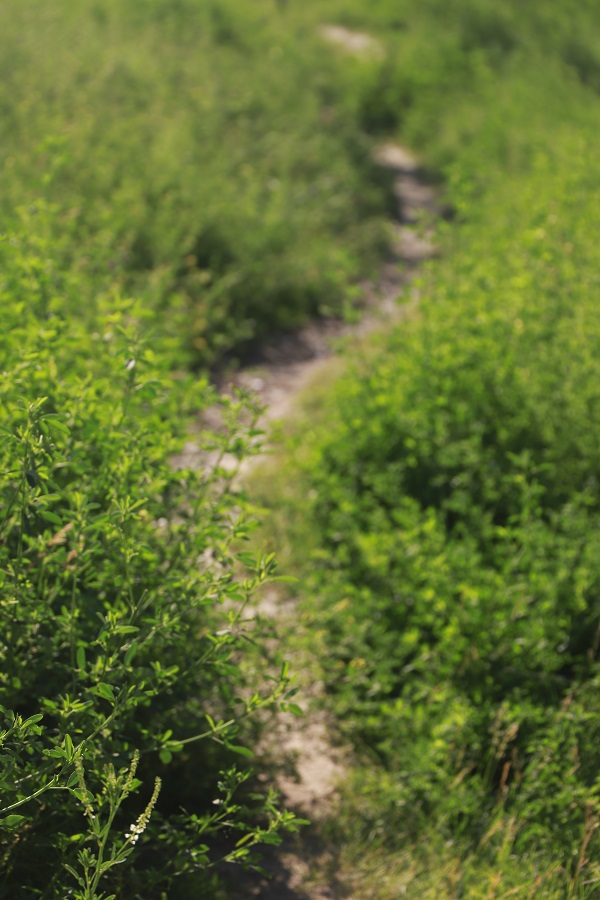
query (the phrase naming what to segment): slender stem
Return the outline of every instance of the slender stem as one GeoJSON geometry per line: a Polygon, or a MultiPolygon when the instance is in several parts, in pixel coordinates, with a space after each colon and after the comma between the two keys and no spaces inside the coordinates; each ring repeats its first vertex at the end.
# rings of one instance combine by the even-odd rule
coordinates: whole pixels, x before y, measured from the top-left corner
{"type": "Polygon", "coordinates": [[[11,811],[18,808],[36,798],[48,790],[56,787],[58,779],[55,775],[52,780],[32,794],[16,802],[11,805],[0,810],[0,815],[11,811]]]}

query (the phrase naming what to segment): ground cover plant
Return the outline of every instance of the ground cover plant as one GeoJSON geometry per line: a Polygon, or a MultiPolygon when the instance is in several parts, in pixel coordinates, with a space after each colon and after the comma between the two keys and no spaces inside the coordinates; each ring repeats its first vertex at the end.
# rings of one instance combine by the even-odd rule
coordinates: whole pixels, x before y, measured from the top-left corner
{"type": "Polygon", "coordinates": [[[4,122],[0,214],[10,218],[16,207],[43,196],[58,207],[54,242],[62,264],[80,271],[82,296],[91,304],[103,286],[134,293],[170,334],[178,337],[181,361],[205,366],[250,346],[276,330],[295,327],[310,315],[340,313],[354,302],[353,284],[371,268],[384,240],[381,223],[385,208],[384,194],[373,180],[368,144],[343,105],[336,103],[338,59],[325,54],[312,20],[307,23],[299,10],[268,0],[250,4],[242,0],[162,2],[93,2],[23,3],[3,0],[0,11],[4,23],[0,102],[4,122]]]}
{"type": "Polygon", "coordinates": [[[259,638],[246,611],[248,602],[272,571],[272,559],[252,559],[239,548],[252,525],[248,505],[221,463],[225,453],[242,460],[254,439],[252,406],[234,399],[223,406],[224,427],[211,438],[206,433],[207,465],[198,471],[172,464],[192,415],[215,401],[206,379],[173,378],[159,344],[148,337],[144,311],[115,297],[99,305],[95,319],[82,322],[70,314],[79,289],[77,279],[61,270],[52,254],[53,212],[41,206],[28,212],[21,232],[7,235],[1,245],[3,330],[0,338],[1,454],[0,595],[0,897],[84,898],[217,896],[216,861],[249,862],[256,844],[277,842],[280,830],[297,825],[269,793],[247,788],[256,733],[249,720],[255,711],[284,700],[288,676],[254,657],[251,643],[259,638]]]}
{"type": "Polygon", "coordinates": [[[335,708],[365,759],[349,790],[342,835],[353,837],[352,860],[363,847],[365,897],[428,896],[596,896],[600,869],[598,781],[598,484],[597,479],[598,289],[596,132],[600,110],[592,70],[596,27],[585,5],[572,16],[551,4],[496,7],[481,2],[451,4],[344,5],[346,24],[377,33],[388,50],[387,63],[361,67],[364,125],[380,135],[400,126],[444,176],[456,219],[440,236],[443,259],[429,265],[420,278],[421,308],[416,320],[376,343],[329,395],[312,405],[293,450],[303,461],[302,508],[290,511],[301,569],[308,580],[305,614],[310,641],[321,640],[319,655],[335,708]],[[309,566],[301,563],[312,543],[309,566]]]}

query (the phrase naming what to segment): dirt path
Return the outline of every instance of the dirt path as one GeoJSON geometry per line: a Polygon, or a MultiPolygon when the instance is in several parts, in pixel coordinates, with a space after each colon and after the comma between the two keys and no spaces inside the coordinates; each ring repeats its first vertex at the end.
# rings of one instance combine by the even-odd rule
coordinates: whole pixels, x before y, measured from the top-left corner
{"type": "MultiPolygon", "coordinates": [[[[418,161],[403,147],[388,143],[376,149],[376,161],[390,172],[391,189],[397,202],[394,240],[390,260],[383,266],[377,282],[363,284],[364,314],[358,323],[351,325],[335,320],[313,322],[298,333],[285,336],[265,348],[257,364],[238,373],[233,382],[256,393],[266,408],[261,424],[268,435],[273,422],[291,417],[297,405],[298,397],[314,380],[329,380],[336,374],[335,345],[342,338],[359,341],[363,336],[409,315],[417,300],[412,282],[420,264],[433,255],[433,226],[441,210],[435,190],[424,180],[418,161]]],[[[275,764],[276,782],[286,806],[314,823],[295,840],[289,840],[264,861],[272,879],[245,876],[234,900],[257,897],[263,900],[340,900],[351,896],[336,876],[335,852],[320,835],[320,824],[335,810],[336,786],[344,774],[350,752],[336,743],[331,722],[323,711],[313,707],[323,690],[302,674],[307,669],[300,660],[289,660],[299,683],[301,701],[308,714],[304,718],[282,717],[266,739],[261,753],[275,764]]],[[[294,604],[272,589],[264,595],[257,612],[275,619],[281,631],[294,626],[294,604]]],[[[242,479],[261,460],[261,456],[251,458],[242,472],[242,479]]]]}
{"type": "MultiPolygon", "coordinates": [[[[418,298],[413,282],[420,265],[434,254],[433,236],[435,221],[443,212],[434,188],[426,182],[417,159],[404,148],[391,142],[376,149],[375,160],[390,173],[390,188],[397,204],[390,258],[382,267],[377,281],[362,284],[364,313],[353,325],[335,319],[315,321],[296,333],[282,336],[266,347],[254,365],[237,372],[228,384],[251,390],[266,408],[259,424],[268,436],[273,423],[291,418],[298,405],[298,398],[313,381],[331,381],[343,367],[344,354],[335,352],[342,338],[346,351],[371,332],[402,320],[413,311],[418,298]]],[[[313,669],[301,659],[289,659],[306,713],[305,717],[279,716],[261,748],[262,762],[270,765],[285,806],[313,824],[266,855],[262,864],[269,873],[269,879],[250,873],[237,873],[240,880],[229,888],[233,900],[247,900],[256,896],[262,900],[351,900],[351,892],[338,880],[335,850],[321,835],[321,826],[335,810],[337,784],[342,780],[351,752],[336,743],[333,724],[318,703],[323,691],[307,674],[313,669]]],[[[295,605],[273,587],[263,595],[256,613],[274,619],[281,634],[296,624],[295,605]]],[[[207,457],[192,440],[173,464],[206,467],[207,457]]],[[[266,457],[263,453],[246,461],[238,475],[242,480],[266,457]]],[[[220,464],[237,469],[240,462],[232,457],[220,464]]]]}
{"type": "MultiPolygon", "coordinates": [[[[298,405],[298,398],[312,383],[332,381],[343,365],[343,354],[336,354],[336,345],[357,346],[367,334],[395,323],[410,315],[418,299],[413,282],[420,265],[434,254],[433,236],[435,221],[443,212],[435,189],[427,183],[418,160],[402,146],[390,142],[377,148],[374,159],[390,173],[390,188],[397,205],[390,256],[375,281],[362,284],[363,312],[359,322],[348,324],[336,319],[314,321],[296,333],[280,336],[264,348],[256,363],[235,374],[228,384],[251,390],[266,408],[260,424],[268,436],[273,423],[291,418],[298,405]]],[[[336,744],[333,724],[318,703],[324,689],[307,674],[314,668],[301,659],[290,659],[305,717],[279,716],[260,749],[264,762],[270,765],[285,806],[313,823],[264,856],[263,865],[271,878],[238,872],[239,882],[229,887],[233,900],[245,900],[255,897],[272,900],[351,900],[351,892],[338,880],[335,850],[321,835],[321,825],[335,810],[336,788],[346,771],[351,751],[336,744]]],[[[281,634],[296,625],[295,605],[273,586],[262,596],[257,613],[274,619],[281,634]]],[[[337,26],[325,26],[320,30],[327,41],[350,53],[374,53],[382,49],[372,38],[337,26]]],[[[206,466],[207,458],[192,441],[174,464],[189,466],[206,466]]],[[[250,457],[238,475],[243,480],[265,455],[250,457]]],[[[237,469],[239,462],[232,457],[230,467],[237,469]]]]}

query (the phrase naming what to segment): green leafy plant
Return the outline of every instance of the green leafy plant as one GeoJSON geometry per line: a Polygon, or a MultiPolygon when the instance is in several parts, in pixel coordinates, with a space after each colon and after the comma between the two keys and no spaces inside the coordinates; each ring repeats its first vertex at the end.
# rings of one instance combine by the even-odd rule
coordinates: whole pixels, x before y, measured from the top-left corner
{"type": "Polygon", "coordinates": [[[266,672],[251,647],[259,635],[247,610],[251,599],[273,573],[273,557],[252,558],[239,549],[252,527],[252,509],[233,483],[238,462],[255,448],[257,407],[240,396],[221,403],[222,428],[200,436],[204,463],[193,469],[177,461],[191,416],[217,401],[205,379],[193,380],[170,373],[151,338],[142,338],[145,314],[130,301],[100,298],[94,315],[71,317],[79,283],[67,273],[56,274],[50,246],[42,232],[30,238],[10,234],[1,247],[4,274],[2,302],[6,327],[0,340],[0,395],[4,413],[0,441],[2,480],[0,486],[0,676],[3,726],[0,745],[0,840],[3,848],[0,895],[93,898],[160,895],[177,878],[177,897],[211,883],[199,876],[221,859],[252,864],[251,846],[276,840],[281,829],[295,828],[298,820],[278,809],[275,799],[245,789],[253,734],[247,723],[261,708],[283,701],[289,679],[287,670],[266,672]],[[205,814],[214,798],[220,803],[218,816],[205,814]],[[220,832],[220,848],[211,847],[211,837],[220,832]],[[191,826],[203,816],[201,829],[191,826]]]}
{"type": "Polygon", "coordinates": [[[446,188],[457,218],[439,229],[440,256],[419,273],[419,312],[391,333],[375,339],[334,388],[309,399],[310,413],[294,437],[286,499],[292,553],[307,585],[303,614],[308,643],[318,642],[318,668],[347,735],[362,756],[336,826],[349,841],[352,866],[362,855],[366,897],[425,896],[595,896],[599,879],[597,711],[598,659],[598,420],[599,346],[594,135],[597,98],[590,83],[575,77],[562,48],[572,25],[553,4],[521,10],[510,4],[500,14],[487,2],[444,5],[433,3],[347,10],[354,26],[376,32],[388,54],[384,68],[361,73],[372,130],[399,126],[447,176],[446,188]],[[376,865],[386,866],[394,875],[384,891],[376,865]],[[395,15],[403,27],[385,29],[395,15]]]}

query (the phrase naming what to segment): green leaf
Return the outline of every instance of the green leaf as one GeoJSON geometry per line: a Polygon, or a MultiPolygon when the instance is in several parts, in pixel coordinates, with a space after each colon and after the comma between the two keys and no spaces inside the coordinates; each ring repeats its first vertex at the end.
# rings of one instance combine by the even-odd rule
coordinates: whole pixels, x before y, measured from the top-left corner
{"type": "Polygon", "coordinates": [[[91,692],[109,701],[114,702],[114,690],[113,686],[107,683],[101,682],[93,688],[91,688],[91,692]]]}
{"type": "Polygon", "coordinates": [[[207,713],[205,713],[205,717],[212,731],[215,731],[217,727],[212,717],[207,713]]]}
{"type": "Polygon", "coordinates": [[[253,832],[249,832],[236,842],[236,848],[238,848],[252,840],[255,836],[253,832]]]}
{"type": "Polygon", "coordinates": [[[86,655],[84,646],[79,646],[77,650],[76,657],[78,669],[81,671],[84,671],[86,667],[86,655]]]}
{"type": "Polygon", "coordinates": [[[26,719],[22,724],[21,728],[26,728],[30,726],[35,724],[43,719],[43,714],[34,714],[26,719]]]}
{"type": "Polygon", "coordinates": [[[255,755],[253,751],[246,747],[240,745],[236,745],[226,742],[226,745],[228,749],[242,756],[253,759],[255,755]]]}
{"type": "Polygon", "coordinates": [[[53,524],[57,525],[62,526],[63,520],[56,514],[46,509],[39,509],[38,511],[41,518],[53,524]]]}
{"type": "Polygon", "coordinates": [[[63,435],[70,435],[70,429],[64,422],[64,421],[55,414],[49,414],[45,416],[44,415],[43,424],[47,425],[51,432],[57,432],[63,435]]]}
{"type": "Polygon", "coordinates": [[[236,554],[235,558],[242,563],[247,567],[252,569],[257,567],[257,560],[252,554],[243,552],[236,554]]]}
{"type": "Polygon", "coordinates": [[[164,749],[159,752],[159,757],[162,763],[166,765],[172,761],[173,755],[168,749],[164,749]]]}
{"type": "Polygon", "coordinates": [[[59,748],[54,748],[49,750],[47,749],[43,750],[44,755],[52,758],[61,759],[65,759],[66,755],[65,751],[59,748]]]}
{"type": "Polygon", "coordinates": [[[68,759],[72,759],[74,752],[74,747],[73,742],[69,734],[65,734],[64,741],[65,745],[65,749],[68,759]]]}
{"type": "Polygon", "coordinates": [[[129,647],[125,653],[124,658],[124,662],[126,666],[129,666],[131,663],[138,650],[138,644],[134,644],[129,647]]]}
{"type": "Polygon", "coordinates": [[[25,816],[16,814],[12,814],[0,820],[0,826],[8,828],[14,828],[19,826],[26,818],[25,816]]]}

